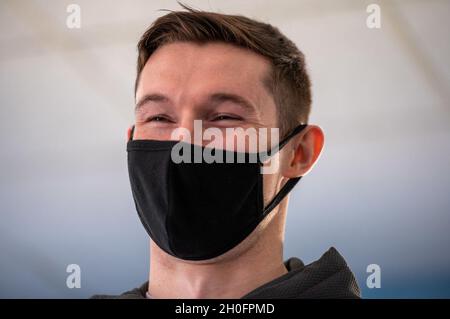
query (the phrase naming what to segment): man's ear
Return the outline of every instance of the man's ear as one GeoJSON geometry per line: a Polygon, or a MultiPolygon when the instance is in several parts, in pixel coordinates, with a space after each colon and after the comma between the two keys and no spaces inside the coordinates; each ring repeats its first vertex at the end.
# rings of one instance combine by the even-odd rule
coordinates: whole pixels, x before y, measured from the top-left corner
{"type": "Polygon", "coordinates": [[[318,159],[324,146],[324,134],[321,128],[316,125],[308,125],[303,131],[292,139],[285,147],[285,158],[282,170],[282,176],[289,178],[293,178],[306,175],[312,168],[318,159]]]}

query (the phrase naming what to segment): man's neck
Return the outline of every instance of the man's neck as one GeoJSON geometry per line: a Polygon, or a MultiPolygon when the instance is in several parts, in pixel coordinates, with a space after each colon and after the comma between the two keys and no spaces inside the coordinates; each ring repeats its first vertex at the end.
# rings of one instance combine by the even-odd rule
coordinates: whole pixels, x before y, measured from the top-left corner
{"type": "MultiPolygon", "coordinates": [[[[152,242],[151,247],[151,255],[148,293],[154,298],[240,298],[264,284],[281,276],[288,272],[283,263],[282,249],[283,233],[279,228],[279,221],[273,220],[249,248],[240,255],[220,261],[206,264],[190,263],[173,257],[164,252],[152,242]]],[[[282,218],[276,215],[274,219],[282,218]]]]}

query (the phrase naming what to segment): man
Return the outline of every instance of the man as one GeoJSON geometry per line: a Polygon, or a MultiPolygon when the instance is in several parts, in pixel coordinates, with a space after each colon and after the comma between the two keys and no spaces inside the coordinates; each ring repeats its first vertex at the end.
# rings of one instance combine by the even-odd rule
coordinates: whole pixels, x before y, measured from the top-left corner
{"type": "MultiPolygon", "coordinates": [[[[272,26],[245,17],[199,11],[184,7],[187,11],[171,12],[157,19],[139,41],[135,95],[136,99],[135,124],[128,132],[128,161],[131,184],[138,214],[151,239],[149,280],[140,287],[118,296],[94,296],[98,298],[358,298],[360,294],[355,278],[343,259],[333,247],[317,261],[306,266],[297,258],[283,259],[283,244],[289,192],[300,178],[309,172],[320,155],[325,140],[321,128],[307,123],[311,105],[310,83],[303,55],[293,43],[272,26]],[[253,129],[257,130],[279,128],[280,142],[270,137],[265,160],[277,154],[279,163],[271,173],[263,174],[258,170],[268,162],[252,164],[176,162],[172,156],[178,140],[197,135],[199,120],[201,133],[211,128],[216,133],[224,133],[231,128],[253,129]],[[182,128],[183,134],[173,134],[182,128]]],[[[229,148],[226,141],[239,136],[243,131],[236,130],[233,136],[217,142],[212,146],[232,156],[251,153],[248,146],[229,148]]],[[[188,145],[187,150],[207,152],[206,139],[188,145]]]]}

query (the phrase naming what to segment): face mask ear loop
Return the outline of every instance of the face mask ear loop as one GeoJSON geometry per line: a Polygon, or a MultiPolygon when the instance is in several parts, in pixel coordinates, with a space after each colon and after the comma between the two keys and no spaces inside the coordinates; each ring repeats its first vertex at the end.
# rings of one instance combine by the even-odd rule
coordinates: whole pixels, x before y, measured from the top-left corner
{"type": "MultiPolygon", "coordinates": [[[[298,177],[289,179],[281,189],[264,209],[263,212],[263,216],[265,216],[273,210],[295,186],[301,178],[302,176],[298,177]]],[[[267,157],[268,158],[280,150],[288,143],[291,138],[301,132],[308,124],[302,124],[298,126],[283,139],[278,145],[273,148],[268,152],[267,157]]]]}
{"type": "Polygon", "coordinates": [[[131,132],[130,133],[130,137],[128,141],[132,141],[133,139],[134,132],[135,128],[135,125],[132,125],[131,132]]]}
{"type": "Polygon", "coordinates": [[[307,127],[307,124],[300,124],[295,128],[279,143],[271,149],[264,155],[260,155],[260,162],[263,163],[273,155],[280,151],[290,140],[293,137],[299,133],[306,127],[307,127]]]}
{"type": "Polygon", "coordinates": [[[279,192],[264,209],[263,212],[263,216],[264,216],[271,212],[284,198],[294,187],[298,182],[301,178],[303,176],[299,176],[301,177],[292,178],[288,180],[279,192]]]}

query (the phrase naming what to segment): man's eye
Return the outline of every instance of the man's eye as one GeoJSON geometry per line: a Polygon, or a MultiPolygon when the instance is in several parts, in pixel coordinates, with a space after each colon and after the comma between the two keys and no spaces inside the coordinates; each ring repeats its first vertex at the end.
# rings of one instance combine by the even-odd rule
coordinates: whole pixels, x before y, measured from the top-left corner
{"type": "Polygon", "coordinates": [[[147,122],[170,122],[170,120],[165,117],[161,116],[154,116],[149,118],[148,117],[147,122]]]}
{"type": "Polygon", "coordinates": [[[231,120],[240,120],[240,118],[235,116],[225,115],[219,115],[215,117],[214,117],[212,121],[216,121],[231,120]]]}

